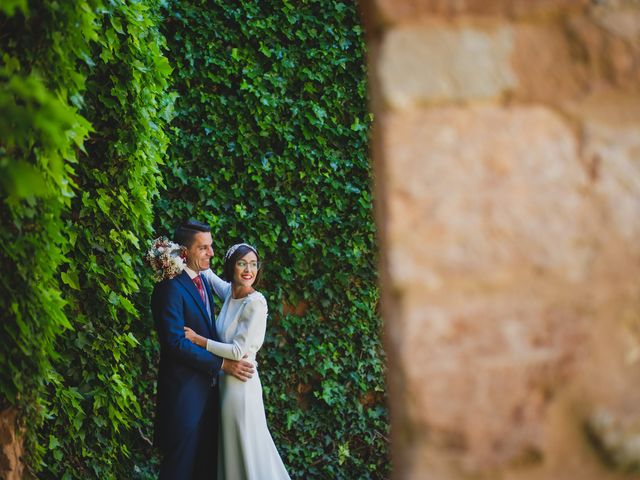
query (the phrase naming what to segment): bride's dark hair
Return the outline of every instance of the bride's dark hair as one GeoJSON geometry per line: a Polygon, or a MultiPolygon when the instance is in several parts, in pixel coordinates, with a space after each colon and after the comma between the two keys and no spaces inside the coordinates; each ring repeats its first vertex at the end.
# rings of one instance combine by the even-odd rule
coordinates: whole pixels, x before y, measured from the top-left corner
{"type": "MultiPolygon", "coordinates": [[[[221,278],[229,282],[233,282],[235,265],[238,259],[240,259],[250,252],[253,252],[256,256],[259,263],[260,261],[260,257],[256,251],[250,247],[245,245],[240,245],[224,262],[221,278]]],[[[255,280],[252,286],[255,287],[259,282],[261,276],[262,266],[256,273],[255,280]]]]}

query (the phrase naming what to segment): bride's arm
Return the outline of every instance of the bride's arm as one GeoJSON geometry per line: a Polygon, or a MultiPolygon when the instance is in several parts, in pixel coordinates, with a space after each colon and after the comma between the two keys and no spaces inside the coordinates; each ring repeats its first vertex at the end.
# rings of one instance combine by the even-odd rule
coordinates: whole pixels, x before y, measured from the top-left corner
{"type": "Polygon", "coordinates": [[[221,299],[225,299],[228,293],[231,288],[231,284],[223,280],[214,273],[211,269],[204,270],[202,273],[212,286],[217,296],[221,299]]]}
{"type": "Polygon", "coordinates": [[[192,330],[185,327],[185,336],[195,344],[204,348],[215,355],[232,360],[240,360],[247,352],[251,351],[255,352],[261,347],[264,340],[266,327],[267,309],[266,301],[262,298],[258,297],[250,302],[245,308],[238,321],[238,328],[236,334],[230,343],[218,342],[196,334],[192,330]]]}

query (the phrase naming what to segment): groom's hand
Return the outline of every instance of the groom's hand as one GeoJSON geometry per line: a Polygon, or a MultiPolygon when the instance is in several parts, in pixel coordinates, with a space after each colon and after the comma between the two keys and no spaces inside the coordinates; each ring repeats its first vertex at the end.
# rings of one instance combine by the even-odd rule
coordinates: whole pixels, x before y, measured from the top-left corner
{"type": "MultiPolygon", "coordinates": [[[[237,361],[226,359],[224,359],[221,367],[225,374],[231,375],[244,382],[252,378],[254,372],[254,368],[253,364],[244,360],[237,361]]],[[[243,358],[247,358],[246,354],[243,358]]]]}

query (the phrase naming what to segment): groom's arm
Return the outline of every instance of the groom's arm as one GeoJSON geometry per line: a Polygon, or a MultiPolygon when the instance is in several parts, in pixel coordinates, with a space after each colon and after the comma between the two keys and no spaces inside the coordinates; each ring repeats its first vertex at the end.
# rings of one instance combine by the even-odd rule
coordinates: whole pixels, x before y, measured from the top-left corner
{"type": "Polygon", "coordinates": [[[181,293],[176,282],[166,281],[157,285],[152,297],[152,308],[154,319],[160,342],[165,348],[169,354],[183,363],[209,376],[213,379],[216,378],[222,366],[222,359],[197,346],[185,338],[184,333],[183,301],[181,293]]]}

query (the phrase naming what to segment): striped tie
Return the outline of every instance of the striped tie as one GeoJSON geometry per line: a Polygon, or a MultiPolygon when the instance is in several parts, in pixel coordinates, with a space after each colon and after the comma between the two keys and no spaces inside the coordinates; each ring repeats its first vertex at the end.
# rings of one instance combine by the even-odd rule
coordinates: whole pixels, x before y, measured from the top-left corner
{"type": "Polygon", "coordinates": [[[193,280],[193,281],[196,286],[204,304],[206,304],[205,295],[205,291],[203,283],[201,278],[198,274],[193,280]]]}

